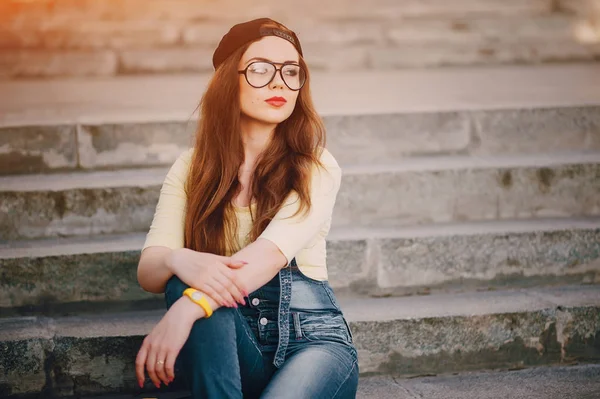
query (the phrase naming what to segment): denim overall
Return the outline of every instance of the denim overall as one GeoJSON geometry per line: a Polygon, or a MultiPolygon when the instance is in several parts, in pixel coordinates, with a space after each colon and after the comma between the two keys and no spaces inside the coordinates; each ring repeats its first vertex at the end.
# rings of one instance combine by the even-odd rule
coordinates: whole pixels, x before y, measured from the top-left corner
{"type": "MultiPolygon", "coordinates": [[[[352,341],[352,335],[329,283],[312,279],[301,273],[294,259],[269,282],[246,297],[246,305],[235,308],[219,308],[210,319],[197,321],[180,355],[184,369],[197,368],[192,376],[188,369],[186,378],[195,397],[240,397],[245,397],[278,398],[355,398],[358,379],[357,353],[352,341]],[[215,375],[229,376],[237,360],[229,360],[229,365],[223,365],[223,371],[216,370],[217,364],[227,363],[227,359],[216,360],[236,350],[239,356],[242,382],[238,392],[234,387],[241,376],[233,377],[229,383],[201,377],[208,366],[215,375]],[[224,330],[237,337],[218,351],[214,343],[229,339],[224,330]],[[211,342],[199,349],[193,344],[193,340],[200,340],[214,334],[211,342]],[[224,321],[212,320],[213,329],[208,322],[216,316],[224,321]],[[246,358],[252,358],[247,367],[243,364],[246,358]],[[260,354],[260,360],[256,360],[256,353],[260,354]]],[[[186,287],[176,276],[167,283],[167,306],[171,305],[186,287]]]]}

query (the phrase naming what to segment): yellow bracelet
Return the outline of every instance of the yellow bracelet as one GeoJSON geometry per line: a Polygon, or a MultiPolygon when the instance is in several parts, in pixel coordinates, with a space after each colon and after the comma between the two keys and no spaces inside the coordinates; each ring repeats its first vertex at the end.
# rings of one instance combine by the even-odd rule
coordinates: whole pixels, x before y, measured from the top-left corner
{"type": "Polygon", "coordinates": [[[183,295],[188,296],[190,299],[201,307],[202,307],[206,314],[207,319],[214,313],[208,301],[205,296],[199,291],[193,288],[187,288],[183,293],[183,295]]]}

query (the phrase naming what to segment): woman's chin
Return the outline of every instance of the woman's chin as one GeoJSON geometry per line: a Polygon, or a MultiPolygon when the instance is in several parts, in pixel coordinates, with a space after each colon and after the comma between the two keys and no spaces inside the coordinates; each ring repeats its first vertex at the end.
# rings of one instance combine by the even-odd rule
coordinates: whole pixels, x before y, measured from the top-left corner
{"type": "Polygon", "coordinates": [[[257,121],[264,124],[271,124],[275,125],[280,123],[286,120],[290,115],[290,113],[279,111],[272,112],[262,113],[258,115],[254,115],[253,118],[257,121]]]}

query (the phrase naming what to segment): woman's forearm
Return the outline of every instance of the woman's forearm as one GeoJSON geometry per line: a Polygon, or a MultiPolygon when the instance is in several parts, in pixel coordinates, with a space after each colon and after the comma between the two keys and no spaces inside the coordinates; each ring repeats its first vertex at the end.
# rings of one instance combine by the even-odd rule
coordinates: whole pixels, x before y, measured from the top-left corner
{"type": "MultiPolygon", "coordinates": [[[[277,246],[267,239],[258,239],[233,255],[233,259],[246,261],[246,265],[233,271],[238,281],[245,289],[249,293],[261,287],[272,279],[287,262],[286,258],[280,251],[277,246]]],[[[173,250],[166,247],[155,246],[145,249],[142,253],[138,269],[138,281],[144,290],[154,293],[164,293],[166,284],[175,273],[172,266],[173,250]]],[[[215,310],[221,306],[208,295],[206,296],[212,309],[215,310]]],[[[185,287],[181,287],[179,295],[183,293],[185,287]]]]}
{"type": "Polygon", "coordinates": [[[268,240],[264,239],[258,239],[233,255],[232,258],[244,261],[248,263],[239,269],[233,270],[239,280],[249,293],[254,291],[261,287],[271,280],[283,267],[287,265],[287,259],[275,244],[268,240]]]}
{"type": "MultiPolygon", "coordinates": [[[[233,255],[232,258],[245,261],[247,264],[241,268],[233,270],[239,280],[249,293],[254,291],[261,287],[272,279],[279,271],[283,267],[287,264],[287,259],[280,251],[276,245],[269,241],[264,239],[259,239],[233,255]]],[[[190,309],[191,317],[198,319],[205,317],[207,315],[201,309],[199,305],[192,306],[188,305],[193,303],[190,298],[184,297],[177,300],[185,302],[190,309]]],[[[172,293],[178,298],[188,286],[177,278],[169,288],[176,291],[172,293]]],[[[205,295],[213,311],[217,310],[221,306],[208,295],[205,295]]]]}
{"type": "Polygon", "coordinates": [[[137,273],[138,282],[145,291],[158,294],[164,292],[166,283],[173,275],[170,263],[173,250],[166,247],[154,246],[147,248],[142,252],[138,266],[137,273]]]}

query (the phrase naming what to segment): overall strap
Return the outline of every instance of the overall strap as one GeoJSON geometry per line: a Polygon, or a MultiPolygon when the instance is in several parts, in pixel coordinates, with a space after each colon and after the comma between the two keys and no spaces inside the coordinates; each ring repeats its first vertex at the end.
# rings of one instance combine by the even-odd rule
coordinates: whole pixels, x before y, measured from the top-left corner
{"type": "Polygon", "coordinates": [[[293,267],[298,267],[294,258],[287,266],[281,269],[279,273],[280,289],[280,296],[278,316],[279,340],[273,363],[278,368],[283,365],[287,348],[289,341],[290,304],[292,291],[292,274],[290,265],[293,267]]]}

